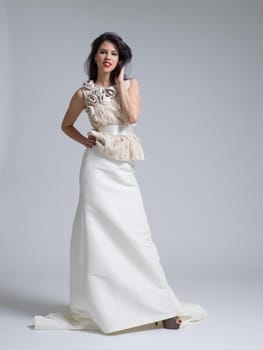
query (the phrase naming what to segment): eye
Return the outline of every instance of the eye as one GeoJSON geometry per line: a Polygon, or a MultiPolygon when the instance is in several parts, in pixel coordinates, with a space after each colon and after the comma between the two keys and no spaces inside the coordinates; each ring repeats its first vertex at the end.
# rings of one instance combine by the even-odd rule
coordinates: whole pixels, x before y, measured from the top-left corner
{"type": "MultiPolygon", "coordinates": [[[[117,56],[119,54],[116,52],[112,52],[112,56],[113,55],[117,56]]],[[[105,52],[105,50],[100,50],[99,53],[104,54],[105,52]]]]}

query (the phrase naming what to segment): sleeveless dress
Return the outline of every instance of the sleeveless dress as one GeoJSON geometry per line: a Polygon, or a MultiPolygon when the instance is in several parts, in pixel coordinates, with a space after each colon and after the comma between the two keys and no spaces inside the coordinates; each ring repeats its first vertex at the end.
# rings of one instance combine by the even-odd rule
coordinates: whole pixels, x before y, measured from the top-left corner
{"type": "MultiPolygon", "coordinates": [[[[70,299],[68,309],[63,312],[54,312],[44,316],[36,315],[33,320],[33,329],[77,329],[97,331],[107,334],[134,327],[147,325],[156,328],[155,322],[179,315],[183,321],[180,328],[196,323],[207,316],[206,310],[199,305],[179,300],[170,287],[160,261],[157,249],[153,241],[140,190],[136,177],[135,160],[145,160],[141,139],[133,132],[134,124],[129,124],[121,110],[118,91],[115,85],[108,87],[98,87],[92,79],[84,81],[81,89],[86,103],[86,111],[92,127],[88,134],[96,135],[96,145],[91,148],[86,148],[83,153],[79,176],[79,199],[73,223],[70,247],[70,299]]],[[[127,90],[131,80],[125,80],[127,90]]],[[[162,322],[157,325],[162,327],[162,322]]]]}

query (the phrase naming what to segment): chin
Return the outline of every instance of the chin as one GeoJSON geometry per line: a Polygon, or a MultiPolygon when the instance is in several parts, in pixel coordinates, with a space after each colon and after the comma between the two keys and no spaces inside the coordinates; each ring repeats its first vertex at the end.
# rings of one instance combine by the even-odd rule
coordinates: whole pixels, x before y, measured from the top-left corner
{"type": "Polygon", "coordinates": [[[115,68],[116,67],[103,67],[105,71],[113,71],[115,68]]]}

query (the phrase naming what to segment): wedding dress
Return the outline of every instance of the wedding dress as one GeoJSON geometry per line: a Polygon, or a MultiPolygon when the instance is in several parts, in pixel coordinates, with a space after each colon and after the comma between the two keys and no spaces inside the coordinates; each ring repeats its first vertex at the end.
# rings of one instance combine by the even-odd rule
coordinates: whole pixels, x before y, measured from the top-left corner
{"type": "MultiPolygon", "coordinates": [[[[106,334],[163,320],[178,315],[183,320],[181,328],[202,320],[207,316],[206,310],[199,305],[179,300],[170,287],[160,261],[157,249],[152,237],[136,175],[136,160],[145,160],[141,139],[134,132],[134,124],[128,124],[121,110],[118,91],[115,85],[108,87],[97,86],[90,78],[83,83],[82,90],[86,103],[86,109],[92,128],[89,133],[97,137],[96,145],[91,148],[86,148],[83,153],[79,176],[79,199],[73,223],[70,247],[70,298],[68,311],[51,313],[45,316],[36,315],[33,321],[34,329],[76,329],[97,330],[106,334]]],[[[131,80],[125,80],[127,89],[131,80]]]]}

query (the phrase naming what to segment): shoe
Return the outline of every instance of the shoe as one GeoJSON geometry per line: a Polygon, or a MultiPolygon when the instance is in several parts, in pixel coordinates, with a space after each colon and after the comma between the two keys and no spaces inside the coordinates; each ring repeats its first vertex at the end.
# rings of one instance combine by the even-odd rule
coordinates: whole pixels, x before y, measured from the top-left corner
{"type": "MultiPolygon", "coordinates": [[[[168,319],[162,320],[163,328],[172,329],[176,329],[180,328],[180,326],[182,322],[182,320],[178,317],[180,316],[176,316],[168,319]]],[[[156,327],[158,324],[157,320],[155,323],[156,327]]]]}

